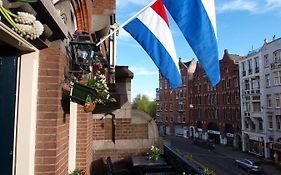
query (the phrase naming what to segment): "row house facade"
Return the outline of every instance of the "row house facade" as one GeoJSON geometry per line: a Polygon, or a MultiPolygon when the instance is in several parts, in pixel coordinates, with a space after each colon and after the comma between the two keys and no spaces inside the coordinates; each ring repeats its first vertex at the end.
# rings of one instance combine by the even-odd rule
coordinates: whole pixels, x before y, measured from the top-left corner
{"type": "Polygon", "coordinates": [[[157,111],[157,121],[160,133],[173,134],[180,134],[187,137],[204,139],[205,140],[211,140],[217,143],[233,145],[238,148],[242,145],[241,136],[240,109],[239,86],[238,61],[240,56],[229,54],[227,50],[225,50],[223,58],[220,62],[221,77],[221,81],[216,87],[212,87],[206,75],[198,62],[192,61],[193,65],[189,62],[185,63],[185,71],[181,73],[185,80],[183,86],[174,92],[165,86],[165,81],[160,75],[160,88],[157,89],[157,102],[158,106],[157,111]],[[184,127],[176,127],[179,120],[184,127]],[[184,116],[184,120],[181,120],[181,111],[183,111],[184,116]],[[185,102],[183,106],[179,105],[181,101],[185,102]],[[188,77],[185,76],[185,72],[188,72],[188,77]],[[161,126],[167,129],[164,132],[161,126]],[[182,94],[183,95],[178,97],[177,94],[182,94]],[[171,96],[165,96],[165,94],[169,94],[171,96]],[[169,109],[168,106],[174,107],[169,109]],[[184,128],[181,130],[176,128],[184,128]]]}
{"type": "Polygon", "coordinates": [[[180,135],[185,137],[189,137],[189,112],[188,110],[189,106],[188,91],[188,87],[189,79],[194,75],[192,75],[196,67],[197,61],[193,60],[185,63],[180,62],[179,65],[182,77],[182,86],[172,91],[170,88],[168,83],[163,76],[159,73],[159,88],[156,89],[156,101],[157,105],[156,116],[156,121],[158,125],[160,135],[169,135],[173,134],[180,135]]]}
{"type": "Polygon", "coordinates": [[[190,110],[190,136],[193,137],[212,141],[216,143],[225,144],[237,147],[241,147],[241,133],[240,110],[239,87],[238,61],[241,56],[230,54],[225,49],[223,57],[220,61],[219,60],[221,80],[214,88],[210,83],[204,71],[198,63],[192,79],[189,84],[189,90],[190,106],[193,106],[190,110]]]}
{"type": "Polygon", "coordinates": [[[281,86],[281,39],[273,37],[273,39],[270,43],[265,40],[263,46],[259,49],[252,51],[239,62],[240,81],[241,103],[242,128],[243,142],[243,150],[267,158],[273,158],[278,155],[280,158],[281,138],[281,112],[281,86]]]}
{"type": "MultiPolygon", "coordinates": [[[[34,3],[26,3],[9,0],[0,0],[0,6],[15,13],[19,11],[31,13],[43,24],[44,30],[43,34],[34,41],[23,37],[14,31],[1,12],[0,27],[0,125],[1,138],[0,142],[1,148],[0,154],[2,159],[0,167],[1,174],[10,175],[31,175],[35,174],[46,175],[65,175],[76,169],[86,169],[88,174],[106,174],[104,167],[104,161],[106,157],[111,156],[113,162],[141,153],[146,153],[152,145],[157,145],[158,138],[157,127],[148,115],[131,110],[131,81],[133,74],[127,66],[116,66],[116,35],[112,36],[95,49],[106,62],[107,66],[104,71],[111,95],[117,96],[118,107],[114,108],[107,105],[100,108],[96,107],[93,113],[86,113],[81,105],[70,101],[69,92],[65,94],[64,90],[68,88],[66,81],[72,73],[70,69],[73,57],[69,56],[69,47],[75,31],[87,32],[95,44],[110,32],[116,28],[115,19],[116,4],[115,0],[68,0],[39,0],[34,3]]],[[[81,55],[85,55],[84,51],[81,55]]]]}

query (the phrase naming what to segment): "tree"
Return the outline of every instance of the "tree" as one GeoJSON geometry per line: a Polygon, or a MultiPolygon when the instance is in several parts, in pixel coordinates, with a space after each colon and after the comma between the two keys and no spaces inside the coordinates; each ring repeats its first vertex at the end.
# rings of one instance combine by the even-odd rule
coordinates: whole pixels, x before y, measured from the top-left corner
{"type": "Polygon", "coordinates": [[[148,97],[146,95],[142,95],[138,94],[134,99],[133,101],[133,105],[132,108],[135,109],[142,111],[148,114],[153,118],[155,118],[156,112],[156,102],[154,101],[150,101],[148,97]]]}

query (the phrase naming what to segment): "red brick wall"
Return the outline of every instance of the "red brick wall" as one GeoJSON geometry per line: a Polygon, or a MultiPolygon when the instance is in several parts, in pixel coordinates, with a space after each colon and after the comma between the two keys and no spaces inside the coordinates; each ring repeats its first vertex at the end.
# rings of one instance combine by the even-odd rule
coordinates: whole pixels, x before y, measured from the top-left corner
{"type": "Polygon", "coordinates": [[[89,168],[92,161],[92,143],[93,137],[92,133],[93,129],[92,114],[90,113],[85,113],[83,109],[83,106],[79,105],[78,107],[77,118],[77,139],[76,158],[76,168],[80,169],[87,168],[87,172],[89,172],[89,168]]]}
{"type": "MultiPolygon", "coordinates": [[[[148,137],[148,129],[146,124],[131,124],[131,119],[129,118],[120,118],[116,119],[116,125],[115,130],[116,128],[116,134],[115,136],[116,140],[129,139],[147,139],[148,137]]],[[[96,140],[111,140],[112,138],[112,119],[110,118],[106,118],[101,120],[99,119],[94,119],[93,123],[94,127],[93,132],[93,139],[96,140]]]]}
{"type": "Polygon", "coordinates": [[[45,175],[58,174],[58,175],[67,173],[68,154],[68,138],[69,134],[68,130],[69,126],[69,116],[64,114],[61,107],[61,84],[63,81],[63,72],[66,58],[64,53],[57,49],[49,48],[40,51],[39,66],[38,96],[37,116],[36,137],[35,167],[35,174],[45,175]]]}
{"type": "Polygon", "coordinates": [[[93,14],[103,14],[104,10],[109,9],[116,9],[116,0],[98,0],[100,1],[95,1],[93,7],[93,14]]]}
{"type": "Polygon", "coordinates": [[[108,156],[110,156],[113,162],[124,159],[131,157],[131,156],[143,154],[149,151],[148,149],[125,149],[121,150],[111,149],[103,149],[105,150],[101,150],[95,151],[93,155],[95,160],[101,158],[105,159],[103,160],[105,161],[108,156]]]}
{"type": "Polygon", "coordinates": [[[232,124],[235,132],[240,132],[241,119],[240,114],[239,81],[238,66],[231,58],[234,56],[225,51],[223,58],[220,62],[221,81],[217,85],[215,90],[208,89],[209,81],[203,70],[200,66],[197,66],[196,70],[194,74],[194,79],[190,82],[190,86],[192,93],[190,93],[190,97],[193,101],[194,107],[191,111],[191,119],[194,125],[196,125],[196,121],[204,121],[203,125],[203,129],[207,131],[208,124],[212,122],[216,124],[219,128],[222,134],[225,133],[225,128],[226,124],[232,124]],[[216,102],[212,105],[208,100],[208,96],[216,96],[216,102]],[[213,115],[207,115],[209,114],[213,114],[215,110],[219,111],[216,119],[213,115]],[[226,87],[226,80],[231,79],[230,87],[226,87]],[[237,78],[238,85],[235,88],[233,78],[237,78]],[[226,98],[227,96],[231,97],[230,103],[227,105],[226,98]],[[201,118],[199,118],[199,110],[201,110],[201,118]],[[234,100],[236,95],[237,102],[234,100]],[[228,113],[224,113],[227,111],[228,113]]]}
{"type": "Polygon", "coordinates": [[[175,133],[175,125],[182,122],[178,122],[178,116],[181,115],[181,118],[184,118],[184,121],[181,123],[188,124],[189,122],[189,114],[188,110],[189,108],[189,104],[188,93],[189,95],[188,86],[188,78],[187,66],[182,65],[187,63],[182,63],[181,65],[180,63],[180,68],[183,82],[183,86],[182,87],[176,90],[171,91],[170,86],[169,88],[169,83],[167,83],[167,88],[165,88],[165,83],[166,79],[160,74],[159,75],[159,81],[161,84],[162,89],[160,94],[161,98],[159,101],[161,106],[162,106],[162,111],[157,111],[162,113],[160,115],[161,119],[161,122],[158,122],[158,126],[162,125],[169,126],[170,130],[170,133],[175,133]],[[187,94],[181,99],[181,98],[176,99],[176,93],[178,93],[181,88],[183,94],[187,94]],[[185,103],[185,105],[184,110],[180,111],[179,108],[180,108],[179,103],[181,101],[185,103]],[[165,105],[169,106],[167,110],[165,110],[165,105]],[[173,107],[171,111],[170,107],[171,103],[173,107]]]}

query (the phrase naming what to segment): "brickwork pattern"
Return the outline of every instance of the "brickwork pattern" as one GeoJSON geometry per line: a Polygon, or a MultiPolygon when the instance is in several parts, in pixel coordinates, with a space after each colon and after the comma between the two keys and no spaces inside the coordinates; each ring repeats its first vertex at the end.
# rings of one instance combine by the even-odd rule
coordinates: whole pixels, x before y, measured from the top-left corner
{"type": "Polygon", "coordinates": [[[149,152],[149,149],[123,149],[118,150],[114,149],[105,149],[103,150],[98,150],[94,152],[93,156],[94,160],[96,160],[102,158],[104,160],[106,160],[107,157],[110,156],[113,162],[124,159],[127,159],[133,156],[139,155],[143,155],[148,152],[149,152]]]}
{"type": "Polygon", "coordinates": [[[57,49],[51,48],[40,50],[39,69],[38,94],[37,115],[36,138],[35,167],[35,174],[45,175],[49,175],[53,174],[62,175],[67,173],[68,156],[69,116],[64,114],[61,105],[61,84],[63,81],[63,73],[66,57],[64,53],[57,49]]]}
{"type": "MultiPolygon", "coordinates": [[[[131,124],[131,119],[125,118],[118,118],[117,120],[116,118],[115,134],[116,132],[115,138],[116,140],[129,139],[147,139],[148,137],[148,128],[146,124],[131,124]]],[[[102,120],[98,119],[94,119],[93,122],[94,129],[93,130],[93,139],[96,140],[111,140],[112,138],[112,120],[111,118],[107,118],[102,120]]]]}
{"type": "Polygon", "coordinates": [[[116,0],[98,0],[100,1],[95,1],[95,3],[93,5],[93,14],[103,14],[106,9],[116,9],[116,0]]]}
{"type": "Polygon", "coordinates": [[[76,157],[76,168],[80,169],[87,168],[87,169],[89,173],[89,168],[92,161],[92,146],[91,144],[93,139],[92,130],[93,130],[92,115],[91,113],[85,113],[83,109],[83,106],[79,105],[81,106],[78,106],[77,117],[77,138],[76,157]]]}

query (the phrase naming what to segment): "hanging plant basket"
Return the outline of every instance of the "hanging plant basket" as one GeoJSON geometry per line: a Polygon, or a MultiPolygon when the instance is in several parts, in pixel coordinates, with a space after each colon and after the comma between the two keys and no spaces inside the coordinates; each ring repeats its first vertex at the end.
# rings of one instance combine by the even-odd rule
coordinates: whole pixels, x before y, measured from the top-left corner
{"type": "Polygon", "coordinates": [[[96,90],[85,85],[80,83],[74,82],[74,84],[71,90],[71,92],[70,96],[72,101],[76,103],[81,105],[85,105],[87,97],[89,97],[89,95],[92,100],[96,98],[97,93],[96,90]]]}

